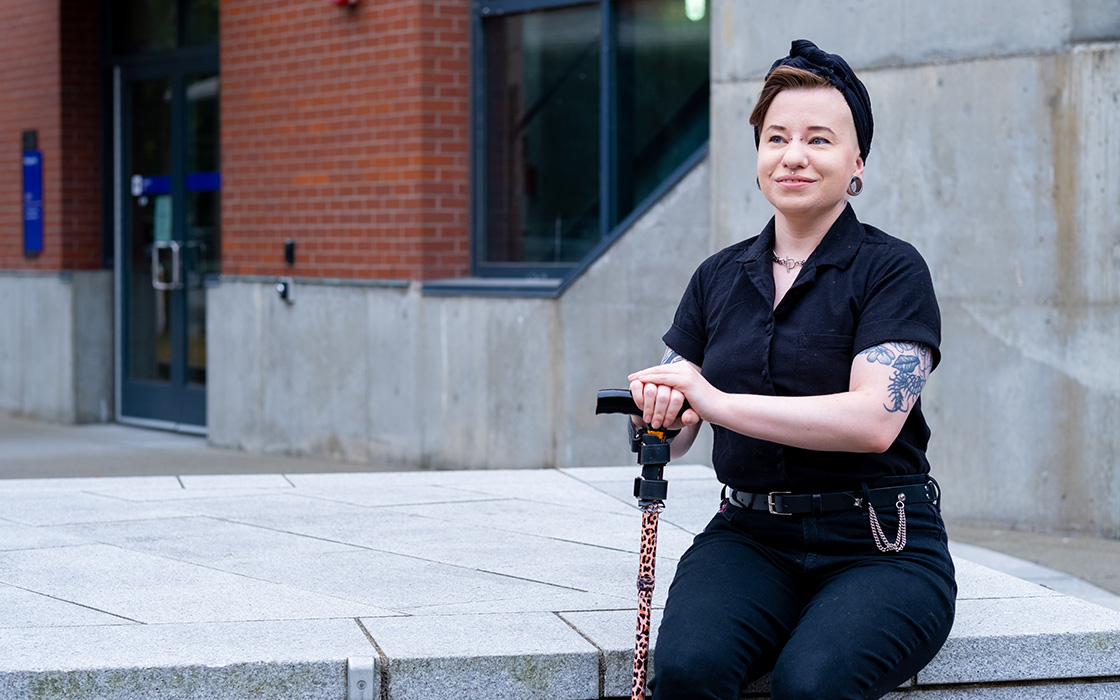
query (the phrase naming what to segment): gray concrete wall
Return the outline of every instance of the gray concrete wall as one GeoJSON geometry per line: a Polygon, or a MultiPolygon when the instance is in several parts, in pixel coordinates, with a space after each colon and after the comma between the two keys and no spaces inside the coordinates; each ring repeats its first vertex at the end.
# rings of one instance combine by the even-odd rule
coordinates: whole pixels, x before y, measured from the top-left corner
{"type": "MultiPolygon", "coordinates": [[[[625,417],[593,415],[595,393],[601,388],[626,388],[628,373],[661,362],[665,347],[661,337],[668,329],[681,296],[695,267],[712,253],[710,214],[710,168],[707,161],[699,165],[626,233],[571,286],[558,302],[562,336],[562,378],[557,390],[565,399],[558,404],[557,463],[563,465],[625,464],[635,462],[624,434],[625,417]]],[[[684,462],[710,464],[710,430],[706,427],[684,462]]]]}
{"type": "Polygon", "coordinates": [[[297,285],[295,304],[285,305],[269,284],[227,281],[209,290],[209,439],[213,444],[259,451],[327,456],[347,461],[427,467],[523,467],[553,464],[551,371],[557,350],[552,332],[555,303],[522,299],[423,298],[416,287],[297,285]]]}
{"type": "Polygon", "coordinates": [[[714,236],[720,244],[735,241],[764,222],[769,210],[754,186],[755,145],[747,117],[765,71],[795,37],[811,38],[826,50],[844,55],[862,75],[873,101],[877,132],[866,168],[865,193],[852,202],[862,219],[916,244],[930,263],[942,308],[944,361],[927,386],[924,400],[935,434],[930,456],[946,493],[945,512],[960,519],[1030,528],[1081,529],[1120,538],[1120,370],[1114,357],[1120,344],[1120,135],[1120,3],[1032,2],[852,3],[844,9],[823,1],[789,3],[778,21],[768,21],[767,2],[720,0],[713,4],[713,78],[712,191],[714,236]]]}
{"type": "MultiPolygon", "coordinates": [[[[208,290],[209,439],[212,444],[258,451],[329,456],[342,460],[439,468],[551,467],[632,462],[619,417],[594,417],[594,398],[598,388],[624,386],[628,372],[659,362],[664,348],[660,340],[691,272],[710,248],[708,167],[701,163],[613,248],[607,251],[561,299],[422,296],[417,285],[406,288],[296,284],[294,305],[282,303],[270,282],[226,280],[208,290]]],[[[699,444],[696,459],[707,462],[709,449],[699,444]]]]}
{"type": "Polygon", "coordinates": [[[0,352],[0,410],[45,420],[69,423],[107,421],[113,414],[113,339],[112,274],[108,271],[86,271],[51,275],[17,273],[0,273],[0,352]]]}

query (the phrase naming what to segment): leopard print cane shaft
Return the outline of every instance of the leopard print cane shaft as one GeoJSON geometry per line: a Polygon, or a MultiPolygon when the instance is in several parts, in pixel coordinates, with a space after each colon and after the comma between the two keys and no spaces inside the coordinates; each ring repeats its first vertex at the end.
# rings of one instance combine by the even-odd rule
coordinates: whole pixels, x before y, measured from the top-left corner
{"type": "Polygon", "coordinates": [[[642,507],[643,513],[641,540],[639,573],[637,583],[639,598],[637,629],[632,678],[631,700],[644,700],[649,650],[652,593],[654,589],[657,534],[659,514],[663,507],[662,502],[655,502],[650,505],[642,507]]]}

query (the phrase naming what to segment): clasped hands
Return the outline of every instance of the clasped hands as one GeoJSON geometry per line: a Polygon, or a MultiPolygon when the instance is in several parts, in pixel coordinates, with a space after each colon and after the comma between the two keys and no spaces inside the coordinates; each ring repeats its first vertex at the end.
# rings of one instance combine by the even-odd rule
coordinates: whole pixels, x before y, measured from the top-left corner
{"type": "Polygon", "coordinates": [[[678,430],[699,423],[705,413],[705,408],[715,397],[718,392],[700,373],[696,366],[686,360],[647,368],[629,375],[629,389],[636,404],[643,412],[642,420],[653,429],[678,430]],[[681,411],[686,397],[690,405],[688,409],[681,411]]]}

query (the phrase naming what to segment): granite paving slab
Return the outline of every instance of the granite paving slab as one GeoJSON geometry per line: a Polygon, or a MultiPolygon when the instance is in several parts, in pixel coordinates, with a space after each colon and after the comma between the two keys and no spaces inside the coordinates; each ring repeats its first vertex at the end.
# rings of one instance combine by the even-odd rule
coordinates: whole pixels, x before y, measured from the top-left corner
{"type": "Polygon", "coordinates": [[[271,529],[366,546],[372,546],[415,532],[417,537],[443,527],[429,519],[388,512],[386,508],[366,507],[294,493],[267,492],[253,497],[215,497],[174,504],[176,508],[182,511],[271,529]]]}
{"type": "Polygon", "coordinates": [[[119,548],[202,565],[234,571],[238,562],[266,557],[299,562],[325,553],[353,551],[357,548],[347,544],[203,516],[186,516],[138,521],[120,521],[58,526],[47,529],[63,537],[113,545],[119,548]]]}
{"type": "Polygon", "coordinates": [[[560,588],[553,591],[512,598],[472,601],[463,603],[415,606],[401,611],[410,615],[441,615],[558,612],[611,610],[624,609],[628,606],[637,604],[637,596],[614,595],[602,593],[593,593],[560,588]]]}
{"type": "MultiPolygon", "coordinates": [[[[573,478],[557,469],[496,469],[490,470],[405,471],[393,472],[366,473],[367,483],[421,488],[434,486],[477,493],[488,493],[504,497],[515,497],[526,492],[561,487],[572,482],[573,478]]],[[[288,474],[288,478],[299,487],[321,483],[332,475],[301,474],[288,474]]],[[[356,474],[339,474],[335,478],[348,479],[353,476],[363,476],[356,474]]],[[[354,485],[360,485],[363,481],[355,480],[354,485]]]]}
{"type": "Polygon", "coordinates": [[[118,616],[97,611],[84,606],[53,598],[37,592],[30,591],[0,583],[0,630],[40,627],[90,626],[99,625],[119,625],[128,621],[118,616]]]}
{"type": "Polygon", "coordinates": [[[938,656],[918,675],[919,684],[1024,681],[1093,676],[1120,677],[1120,613],[1088,602],[1065,596],[1035,598],[977,599],[959,600],[953,632],[938,656]]]}
{"type": "MultiPolygon", "coordinates": [[[[585,611],[562,613],[560,616],[601,651],[604,666],[603,697],[629,697],[630,693],[637,625],[636,603],[633,609],[609,611],[585,611]]],[[[662,610],[654,609],[651,614],[650,653],[648,664],[648,672],[651,677],[655,666],[656,638],[662,615],[662,610]]]]}
{"type": "Polygon", "coordinates": [[[346,666],[348,658],[365,658],[375,664],[376,650],[354,619],[190,624],[140,625],[9,630],[0,636],[0,698],[108,698],[126,700],[270,697],[334,700],[346,697],[346,666]]]}
{"type": "Polygon", "coordinates": [[[8,521],[31,525],[55,525],[73,523],[99,522],[115,520],[140,520],[185,515],[189,513],[164,504],[130,503],[127,508],[122,508],[120,499],[110,496],[79,491],[68,491],[61,493],[38,491],[28,491],[13,499],[8,499],[3,508],[3,518],[8,521]]]}
{"type": "Polygon", "coordinates": [[[389,553],[366,550],[323,553],[312,558],[276,557],[263,556],[220,564],[220,568],[257,579],[274,582],[327,596],[363,602],[400,613],[414,614],[441,606],[464,605],[482,605],[493,611],[504,610],[504,605],[493,604],[530,598],[547,600],[572,591],[546,583],[530,581],[464,567],[448,565],[389,553]]]}
{"type": "Polygon", "coordinates": [[[454,698],[458,700],[540,700],[582,700],[599,697],[600,673],[598,653],[594,646],[557,616],[545,612],[513,615],[474,615],[363,619],[363,624],[382,653],[388,694],[394,700],[431,700],[435,698],[454,698]]]}
{"type": "MultiPolygon", "coordinates": [[[[212,488],[206,489],[184,489],[181,485],[171,488],[136,489],[127,491],[111,489],[90,488],[84,492],[91,494],[129,502],[174,507],[180,502],[200,501],[218,498],[224,499],[257,497],[263,493],[281,492],[280,488],[256,488],[252,487],[221,489],[212,488]]],[[[290,485],[287,490],[291,491],[290,485]]]]}
{"type": "Polygon", "coordinates": [[[295,488],[293,483],[285,476],[281,474],[230,474],[208,475],[182,475],[178,478],[184,490],[245,489],[290,489],[295,488]]]}
{"type": "Polygon", "coordinates": [[[490,494],[434,485],[423,487],[395,484],[384,484],[356,487],[343,482],[334,488],[321,485],[305,486],[303,480],[297,480],[299,493],[307,497],[353,505],[371,507],[488,501],[500,498],[490,494]]]}
{"type": "MultiPolygon", "coordinates": [[[[531,535],[547,539],[590,545],[636,553],[640,546],[641,514],[634,506],[623,512],[604,512],[569,507],[564,504],[530,502],[518,499],[506,499],[498,501],[393,507],[394,511],[445,521],[455,526],[466,524],[503,532],[531,535]]],[[[659,530],[659,545],[668,556],[678,556],[691,544],[693,535],[671,525],[659,530]]]]}
{"type": "Polygon", "coordinates": [[[670,485],[671,491],[665,502],[665,509],[661,516],[662,522],[678,527],[693,535],[702,531],[717,513],[721,503],[721,487],[714,479],[709,481],[691,480],[680,480],[670,485]]]}
{"type": "Polygon", "coordinates": [[[501,533],[492,529],[466,525],[449,527],[447,522],[383,508],[367,508],[294,496],[267,495],[252,499],[211,500],[182,506],[216,517],[329,540],[426,560],[481,570],[511,573],[494,567],[495,563],[508,563],[541,556],[546,550],[545,544],[581,551],[587,547],[513,533],[501,533]]]}
{"type": "Polygon", "coordinates": [[[0,520],[0,552],[24,549],[30,549],[60,547],[87,543],[86,539],[59,531],[52,528],[32,526],[8,521],[0,520]]]}
{"type": "MultiPolygon", "coordinates": [[[[417,558],[540,582],[545,582],[581,591],[616,594],[633,586],[636,579],[638,564],[635,553],[563,541],[463,525],[451,529],[429,525],[432,537],[391,539],[382,544],[384,550],[417,558]]],[[[658,568],[667,578],[671,577],[676,562],[667,557],[658,557],[658,568]]],[[[437,526],[443,525],[437,521],[430,521],[437,526]]],[[[655,601],[663,600],[658,593],[655,601]]]]}
{"type": "MultiPolygon", "coordinates": [[[[635,618],[640,516],[631,493],[636,466],[555,470],[175,477],[0,482],[0,699],[36,696],[140,698],[346,697],[347,665],[389,682],[385,689],[367,687],[373,698],[590,698],[628,695],[635,618]]],[[[958,558],[958,629],[907,697],[941,700],[998,695],[968,695],[975,683],[1025,690],[1009,697],[1090,697],[1055,679],[1094,675],[1109,693],[1120,677],[1120,615],[958,558]]],[[[719,488],[709,468],[686,465],[669,469],[670,495],[661,522],[655,605],[662,605],[679,556],[718,507],[719,488]]]]}
{"type": "Polygon", "coordinates": [[[114,492],[158,488],[181,488],[181,483],[176,476],[134,476],[130,477],[86,477],[64,478],[23,478],[2,480],[2,489],[6,492],[44,491],[60,493],[100,489],[109,490],[114,492]]]}
{"type": "MultiPolygon", "coordinates": [[[[1035,563],[1017,559],[1005,554],[967,544],[953,542],[953,551],[961,554],[967,559],[990,570],[994,568],[1005,574],[1033,583],[1052,591],[1089,601],[1120,612],[1120,596],[1110,591],[1059,571],[1035,563]]],[[[1051,544],[1048,537],[1040,541],[1046,544],[1051,544]]]]}
{"type": "Polygon", "coordinates": [[[353,617],[361,615],[388,615],[394,612],[375,606],[307,592],[286,585],[268,582],[106,545],[86,545],[54,549],[22,550],[0,553],[0,582],[142,623],[204,622],[353,617]]]}
{"type": "MultiPolygon", "coordinates": [[[[589,508],[604,512],[625,513],[634,509],[636,501],[633,495],[633,480],[640,472],[636,465],[632,468],[615,468],[615,478],[611,480],[587,480],[583,478],[584,472],[595,468],[576,468],[554,471],[561,478],[553,477],[541,484],[510,479],[494,483],[477,483],[464,485],[470,490],[498,496],[548,504],[560,504],[573,508],[589,508]]],[[[713,471],[702,467],[703,472],[688,473],[690,480],[698,479],[697,473],[706,473],[706,481],[714,485],[713,471]]]]}
{"type": "Polygon", "coordinates": [[[1055,591],[991,569],[974,563],[954,555],[958,588],[957,601],[975,599],[997,599],[1055,597],[1063,595],[1055,591]]]}
{"type": "Polygon", "coordinates": [[[282,474],[249,474],[245,475],[184,475],[138,488],[121,489],[111,484],[92,484],[82,490],[88,493],[138,502],[161,502],[221,497],[255,496],[265,492],[290,492],[296,487],[282,474]]]}
{"type": "MultiPolygon", "coordinates": [[[[693,534],[701,532],[718,510],[720,503],[721,486],[711,475],[708,479],[670,480],[664,510],[661,516],[662,522],[678,527],[684,531],[693,534]]],[[[597,487],[621,502],[634,503],[633,488],[633,479],[626,481],[603,481],[595,483],[597,487]]]]}
{"type": "Polygon", "coordinates": [[[619,499],[595,485],[585,483],[557,472],[560,477],[538,487],[515,482],[500,482],[492,485],[483,483],[466,484],[461,488],[462,492],[489,496],[501,499],[516,499],[544,505],[561,505],[576,510],[593,510],[599,512],[623,513],[634,507],[634,497],[619,499]]]}

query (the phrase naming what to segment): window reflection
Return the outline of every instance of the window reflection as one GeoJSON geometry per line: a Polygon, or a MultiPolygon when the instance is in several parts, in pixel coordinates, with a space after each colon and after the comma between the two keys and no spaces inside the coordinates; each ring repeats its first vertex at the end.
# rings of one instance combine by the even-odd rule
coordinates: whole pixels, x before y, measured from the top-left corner
{"type": "Polygon", "coordinates": [[[487,91],[487,139],[486,254],[488,261],[552,263],[578,261],[598,239],[599,11],[593,6],[500,17],[486,23],[487,91]]]}
{"type": "Polygon", "coordinates": [[[617,98],[615,151],[617,160],[617,208],[612,223],[618,223],[650,194],[690,155],[709,138],[709,23],[703,14],[698,20],[689,19],[683,0],[623,0],[617,3],[617,98]]]}
{"type": "Polygon", "coordinates": [[[483,211],[479,264],[483,271],[518,266],[529,272],[572,269],[616,226],[662,185],[709,137],[709,23],[705,3],[698,0],[615,0],[611,6],[612,25],[604,38],[600,31],[601,7],[595,3],[482,18],[485,59],[480,79],[485,87],[484,140],[480,152],[484,172],[474,185],[482,189],[476,199],[483,211]],[[607,56],[612,95],[601,92],[601,62],[607,56]],[[600,147],[608,144],[608,173],[601,173],[600,147]],[[604,109],[608,114],[606,135],[600,115],[604,109]],[[609,201],[600,201],[603,188],[609,192],[609,201]],[[604,175],[610,178],[605,189],[599,181],[604,175]]]}

